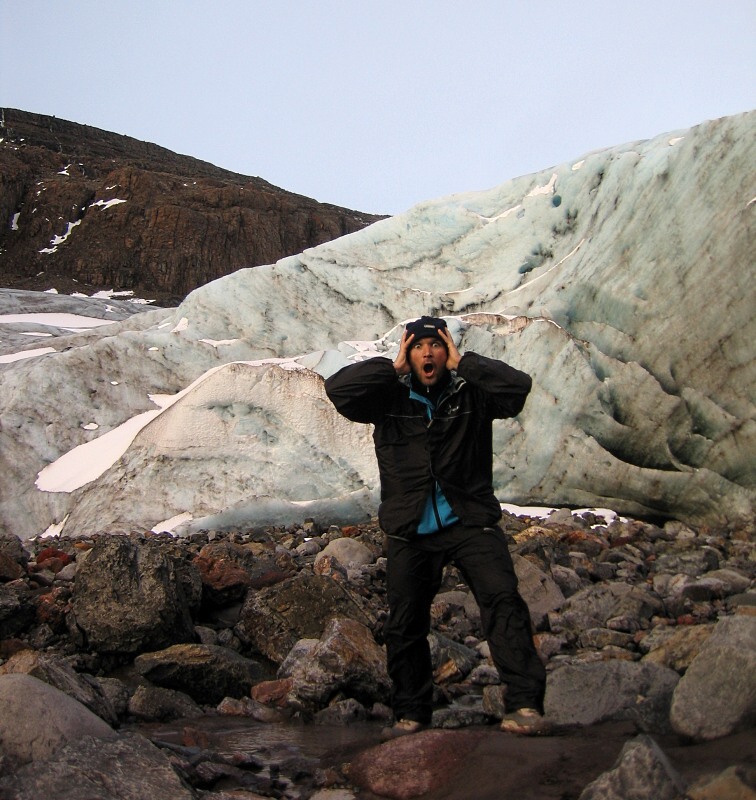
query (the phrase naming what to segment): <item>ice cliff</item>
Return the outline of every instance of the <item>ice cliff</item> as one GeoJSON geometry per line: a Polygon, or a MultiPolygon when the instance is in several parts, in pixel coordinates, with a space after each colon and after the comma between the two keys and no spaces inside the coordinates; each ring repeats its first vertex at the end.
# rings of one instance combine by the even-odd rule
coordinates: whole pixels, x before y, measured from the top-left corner
{"type": "Polygon", "coordinates": [[[149,528],[179,517],[184,528],[261,523],[321,514],[350,520],[375,512],[377,481],[369,429],[340,419],[325,398],[321,379],[352,359],[395,353],[402,322],[428,312],[448,318],[462,348],[504,359],[534,376],[534,389],[520,417],[496,425],[495,481],[501,502],[607,507],[636,516],[672,516],[696,524],[735,526],[752,523],[755,479],[754,358],[756,296],[753,266],[756,144],[756,111],[601,151],[485,191],[444,197],[272,265],[241,270],[194,291],[177,310],[145,312],[114,325],[51,340],[56,352],[0,366],[0,525],[26,538],[55,525],[69,533],[149,528]]]}

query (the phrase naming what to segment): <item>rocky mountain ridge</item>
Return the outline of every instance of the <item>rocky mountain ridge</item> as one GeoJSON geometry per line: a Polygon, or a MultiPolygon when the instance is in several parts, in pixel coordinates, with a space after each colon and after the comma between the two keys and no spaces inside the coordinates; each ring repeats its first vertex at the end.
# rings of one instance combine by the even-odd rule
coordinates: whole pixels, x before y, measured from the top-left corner
{"type": "Polygon", "coordinates": [[[382,217],[329,205],[279,188],[258,177],[240,175],[159,146],[86,125],[4,107],[0,111],[0,260],[4,288],[74,291],[111,289],[139,291],[165,305],[176,305],[190,290],[238,269],[270,263],[360,229],[382,217]]]}

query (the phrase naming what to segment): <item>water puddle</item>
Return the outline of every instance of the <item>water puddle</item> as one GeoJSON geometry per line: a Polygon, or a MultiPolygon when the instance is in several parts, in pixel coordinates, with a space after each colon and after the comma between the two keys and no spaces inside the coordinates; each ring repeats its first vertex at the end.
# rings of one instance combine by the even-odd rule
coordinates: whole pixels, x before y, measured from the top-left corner
{"type": "Polygon", "coordinates": [[[265,723],[242,717],[210,716],[168,722],[133,725],[128,727],[153,740],[186,747],[196,747],[229,756],[241,752],[255,754],[266,760],[276,760],[297,755],[319,760],[338,761],[340,756],[379,744],[382,724],[374,722],[353,723],[348,725],[323,725],[293,721],[276,723],[265,723]]]}

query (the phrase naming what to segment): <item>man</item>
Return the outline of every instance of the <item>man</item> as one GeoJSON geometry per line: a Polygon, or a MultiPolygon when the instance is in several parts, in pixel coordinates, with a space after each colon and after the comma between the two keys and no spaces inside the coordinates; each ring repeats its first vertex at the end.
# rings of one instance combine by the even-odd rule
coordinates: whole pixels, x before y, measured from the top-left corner
{"type": "Polygon", "coordinates": [[[353,422],[372,423],[381,483],[379,521],[387,539],[387,582],[389,614],[385,630],[388,671],[393,683],[392,704],[396,721],[388,736],[418,732],[431,722],[433,683],[429,643],[430,606],[441,584],[444,565],[453,563],[468,583],[480,607],[483,630],[502,682],[506,684],[506,710],[501,729],[522,734],[547,733],[547,725],[542,715],[546,671],[533,645],[528,608],[517,591],[517,580],[504,534],[496,525],[502,512],[492,488],[492,419],[516,416],[522,409],[532,383],[530,376],[502,362],[469,352],[461,356],[443,319],[425,316],[407,325],[395,361],[379,356],[343,368],[326,381],[326,392],[338,411],[353,422]]]}

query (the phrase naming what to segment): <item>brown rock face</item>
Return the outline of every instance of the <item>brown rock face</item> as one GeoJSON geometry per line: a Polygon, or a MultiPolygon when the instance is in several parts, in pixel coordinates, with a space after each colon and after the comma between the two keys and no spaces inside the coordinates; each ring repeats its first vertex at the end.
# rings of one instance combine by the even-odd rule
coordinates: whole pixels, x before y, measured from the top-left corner
{"type": "Polygon", "coordinates": [[[322,203],[275,187],[260,178],[239,175],[143,141],[55,118],[7,108],[0,109],[0,264],[3,288],[47,289],[53,286],[61,291],[130,290],[166,305],[175,304],[196,287],[241,268],[267,264],[360,229],[382,218],[322,203]]]}

